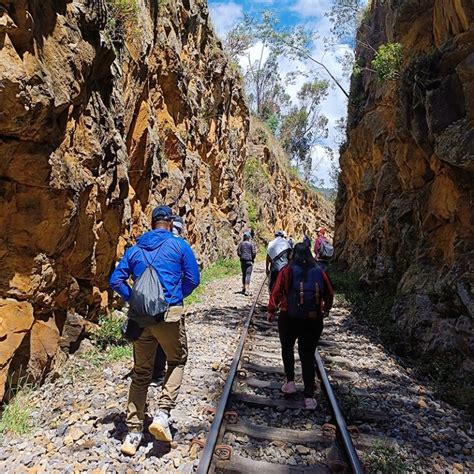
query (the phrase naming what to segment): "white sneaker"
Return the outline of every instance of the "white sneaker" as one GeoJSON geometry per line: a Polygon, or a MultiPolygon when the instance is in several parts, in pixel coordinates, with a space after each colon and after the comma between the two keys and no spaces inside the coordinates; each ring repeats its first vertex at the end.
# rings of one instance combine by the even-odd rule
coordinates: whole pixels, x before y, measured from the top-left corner
{"type": "Polygon", "coordinates": [[[122,444],[121,448],[121,452],[126,455],[130,456],[134,456],[141,442],[143,436],[142,432],[132,432],[128,433],[122,444]]]}
{"type": "Polygon", "coordinates": [[[169,425],[169,415],[162,411],[158,411],[149,427],[149,431],[154,437],[156,439],[160,441],[170,442],[172,441],[172,437],[169,425]]]}

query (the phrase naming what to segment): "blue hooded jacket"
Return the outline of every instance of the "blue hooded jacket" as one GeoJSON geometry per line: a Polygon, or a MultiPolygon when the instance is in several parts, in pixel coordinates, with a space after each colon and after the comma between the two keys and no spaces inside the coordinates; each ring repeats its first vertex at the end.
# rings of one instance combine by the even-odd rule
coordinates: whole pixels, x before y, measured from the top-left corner
{"type": "Polygon", "coordinates": [[[164,290],[165,296],[170,306],[179,306],[183,304],[183,299],[189,295],[200,283],[199,269],[191,247],[185,240],[176,237],[169,231],[162,229],[155,229],[144,234],[137,239],[137,244],[126,250],[124,255],[110,277],[109,284],[125,301],[129,301],[132,291],[127,281],[131,275],[135,281],[142,274],[150,262],[156,271],[164,290]]]}

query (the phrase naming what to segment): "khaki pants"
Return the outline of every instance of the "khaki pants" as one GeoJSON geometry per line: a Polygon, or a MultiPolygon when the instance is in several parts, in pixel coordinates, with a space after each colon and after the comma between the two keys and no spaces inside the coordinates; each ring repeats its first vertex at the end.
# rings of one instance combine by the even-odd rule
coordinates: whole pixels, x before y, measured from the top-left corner
{"type": "Polygon", "coordinates": [[[184,367],[187,360],[187,344],[184,317],[179,320],[171,322],[162,322],[152,326],[144,328],[140,338],[133,343],[134,353],[134,368],[129,393],[127,408],[127,425],[130,431],[139,431],[143,430],[144,413],[148,388],[152,379],[157,342],[161,345],[166,355],[168,366],[158,404],[160,410],[168,411],[174,408],[183,377],[184,367]]]}

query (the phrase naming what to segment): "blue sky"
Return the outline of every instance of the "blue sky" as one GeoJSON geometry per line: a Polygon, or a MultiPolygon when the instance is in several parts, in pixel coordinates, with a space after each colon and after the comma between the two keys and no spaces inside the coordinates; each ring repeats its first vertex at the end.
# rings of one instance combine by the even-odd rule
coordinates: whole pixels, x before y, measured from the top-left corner
{"type": "MultiPolygon", "coordinates": [[[[259,19],[262,10],[270,10],[278,17],[281,25],[288,26],[304,24],[317,31],[320,36],[328,36],[331,27],[331,23],[325,14],[330,10],[332,0],[213,0],[209,0],[209,7],[211,18],[218,36],[222,39],[229,30],[247,13],[259,19]]],[[[343,93],[336,88],[331,88],[329,96],[322,107],[322,113],[329,118],[329,139],[322,145],[329,145],[336,151],[336,120],[345,115],[347,108],[347,100],[343,93]]],[[[342,68],[336,58],[349,49],[348,45],[343,43],[336,45],[328,51],[323,48],[322,41],[316,41],[313,46],[313,56],[318,59],[322,59],[329,68],[341,81],[348,88],[348,78],[342,78],[342,68]]],[[[325,185],[329,186],[329,176],[330,162],[327,154],[322,146],[316,146],[313,151],[313,162],[318,165],[314,172],[319,178],[324,180],[325,185]]],[[[301,78],[300,82],[290,87],[289,92],[293,99],[305,79],[301,78]]],[[[295,65],[283,60],[280,65],[280,69],[284,72],[290,70],[295,65]]],[[[321,78],[326,78],[324,71],[319,71],[321,78]]],[[[336,153],[336,161],[338,157],[336,153]]]]}

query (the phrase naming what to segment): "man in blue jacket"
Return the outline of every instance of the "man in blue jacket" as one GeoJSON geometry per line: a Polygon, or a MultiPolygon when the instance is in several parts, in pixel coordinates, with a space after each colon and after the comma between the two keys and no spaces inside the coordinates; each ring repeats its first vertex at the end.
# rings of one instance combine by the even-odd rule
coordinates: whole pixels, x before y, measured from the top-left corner
{"type": "Polygon", "coordinates": [[[183,300],[199,285],[200,279],[198,266],[191,247],[185,240],[173,237],[172,231],[172,210],[167,206],[161,206],[154,209],[152,215],[152,230],[137,238],[137,244],[126,251],[110,278],[110,285],[126,301],[130,300],[132,290],[127,281],[131,277],[135,280],[144,272],[148,265],[147,261],[151,263],[157,274],[170,307],[166,315],[165,320],[144,328],[140,336],[134,343],[134,365],[127,406],[127,424],[129,431],[122,445],[121,451],[128,455],[135,455],[142,438],[144,413],[148,389],[152,378],[157,344],[161,345],[165,353],[168,366],[158,404],[159,410],[149,428],[150,433],[158,440],[170,442],[172,438],[169,426],[169,412],[174,407],[181,384],[187,356],[187,345],[184,321],[183,300]]]}

